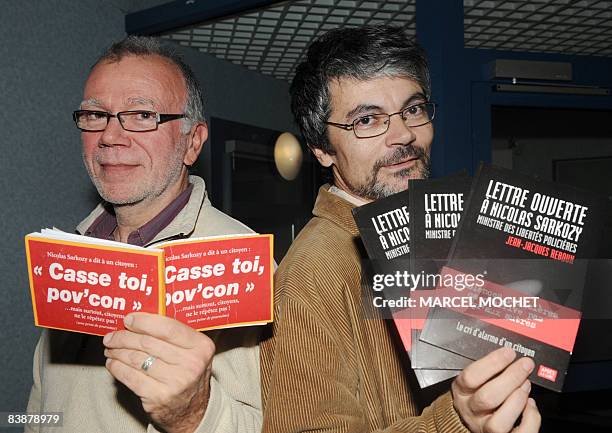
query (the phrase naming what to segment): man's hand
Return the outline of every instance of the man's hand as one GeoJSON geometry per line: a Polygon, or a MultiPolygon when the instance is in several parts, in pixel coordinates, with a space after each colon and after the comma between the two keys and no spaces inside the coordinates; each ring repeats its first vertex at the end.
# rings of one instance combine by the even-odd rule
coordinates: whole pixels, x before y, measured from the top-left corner
{"type": "Polygon", "coordinates": [[[211,366],[215,348],[213,341],[205,335],[171,318],[147,313],[133,313],[125,317],[126,330],[109,333],[104,337],[106,367],[113,376],[140,397],[144,409],[155,423],[170,433],[192,433],[202,419],[208,403],[210,387],[211,366]],[[142,368],[143,363],[150,356],[156,357],[146,373],[142,368]]]}
{"type": "Polygon", "coordinates": [[[454,406],[465,425],[474,433],[534,433],[539,431],[541,418],[534,400],[529,397],[531,385],[527,378],[535,366],[533,361],[526,357],[513,362],[516,355],[512,349],[502,348],[491,353],[466,367],[452,384],[452,391],[454,402],[454,406]],[[514,427],[517,420],[522,414],[522,419],[518,426],[514,427]]]}

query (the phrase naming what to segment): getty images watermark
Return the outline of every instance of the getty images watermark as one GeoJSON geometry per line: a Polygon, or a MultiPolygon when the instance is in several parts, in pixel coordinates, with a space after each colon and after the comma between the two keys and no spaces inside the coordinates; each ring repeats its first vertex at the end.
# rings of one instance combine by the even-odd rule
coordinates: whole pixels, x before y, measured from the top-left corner
{"type": "Polygon", "coordinates": [[[498,290],[490,290],[487,286],[492,284],[486,280],[486,272],[474,274],[459,272],[452,270],[440,273],[427,273],[423,271],[417,274],[399,270],[391,273],[373,274],[371,281],[371,289],[376,293],[372,300],[374,306],[378,308],[431,308],[435,307],[479,309],[496,308],[510,309],[517,308],[524,308],[537,309],[539,297],[526,294],[506,293],[502,296],[498,290]]]}

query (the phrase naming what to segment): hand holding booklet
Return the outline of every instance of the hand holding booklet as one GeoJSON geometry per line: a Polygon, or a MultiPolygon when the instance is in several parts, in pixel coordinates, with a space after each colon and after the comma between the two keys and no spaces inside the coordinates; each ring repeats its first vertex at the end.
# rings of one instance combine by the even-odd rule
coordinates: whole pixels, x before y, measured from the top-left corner
{"type": "Polygon", "coordinates": [[[446,263],[440,272],[442,281],[463,281],[462,287],[439,287],[437,301],[429,311],[420,340],[458,355],[475,360],[500,347],[510,347],[520,355],[532,357],[536,366],[529,378],[533,383],[555,391],[561,391],[581,319],[581,307],[588,261],[596,256],[603,222],[604,197],[569,186],[540,180],[491,165],[482,165],[474,178],[466,205],[446,263]]]}
{"type": "Polygon", "coordinates": [[[172,317],[198,330],[265,324],[272,321],[273,283],[273,236],[252,234],[204,238],[192,238],[161,243],[148,248],[67,233],[57,230],[44,229],[39,233],[31,233],[25,237],[31,295],[36,326],[100,335],[123,328],[123,317],[132,312],[144,312],[160,314],[172,317]]]}
{"type": "Polygon", "coordinates": [[[410,189],[354,209],[354,215],[373,270],[369,283],[376,299],[384,295],[386,303],[374,304],[381,310],[389,309],[418,381],[423,388],[456,375],[470,363],[501,347],[510,347],[521,356],[530,356],[537,365],[529,380],[553,391],[561,391],[581,320],[581,309],[589,260],[597,257],[602,229],[605,199],[597,194],[561,184],[554,184],[490,165],[483,165],[471,182],[465,177],[410,181],[410,189]],[[401,245],[397,242],[399,229],[405,235],[401,245]],[[396,252],[399,246],[402,252],[401,259],[396,252]]]}

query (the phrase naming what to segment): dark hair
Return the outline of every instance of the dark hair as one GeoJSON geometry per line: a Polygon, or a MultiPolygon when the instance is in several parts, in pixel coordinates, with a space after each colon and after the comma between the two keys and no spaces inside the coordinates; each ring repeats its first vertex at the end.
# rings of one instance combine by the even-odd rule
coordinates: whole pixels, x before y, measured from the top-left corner
{"type": "Polygon", "coordinates": [[[298,67],[290,88],[291,100],[291,109],[302,134],[309,146],[321,149],[327,153],[334,154],[334,150],[328,139],[326,122],[329,118],[330,111],[329,86],[331,80],[345,77],[362,81],[382,76],[405,77],[416,81],[421,87],[426,97],[430,98],[430,82],[428,66],[424,52],[401,28],[389,26],[364,26],[355,28],[342,28],[329,31],[311,44],[304,60],[298,67]]]}
{"type": "Polygon", "coordinates": [[[136,56],[140,57],[153,56],[159,56],[178,67],[184,79],[187,93],[186,102],[184,110],[185,114],[185,121],[183,124],[183,133],[187,133],[194,123],[204,122],[202,90],[191,68],[183,61],[181,56],[176,51],[169,47],[162,44],[160,39],[152,37],[134,36],[128,36],[122,40],[114,43],[100,56],[92,68],[103,62],[118,62],[127,56],[136,56]]]}

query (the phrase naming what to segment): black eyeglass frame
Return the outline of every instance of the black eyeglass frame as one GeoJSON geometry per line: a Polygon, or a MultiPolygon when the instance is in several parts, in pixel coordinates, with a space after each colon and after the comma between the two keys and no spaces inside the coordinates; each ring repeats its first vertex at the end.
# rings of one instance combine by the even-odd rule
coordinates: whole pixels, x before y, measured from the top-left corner
{"type": "Polygon", "coordinates": [[[385,113],[374,113],[369,115],[386,115],[388,120],[384,123],[388,126],[384,131],[375,135],[362,137],[358,136],[355,128],[355,124],[363,118],[368,116],[361,116],[353,121],[352,123],[348,124],[339,123],[327,121],[325,124],[338,127],[348,131],[352,130],[357,138],[372,138],[380,136],[385,134],[389,130],[391,117],[397,115],[401,115],[411,108],[418,106],[429,106],[432,108],[432,112],[431,116],[428,121],[417,125],[411,125],[408,127],[413,128],[420,127],[432,122],[434,120],[436,108],[438,104],[431,102],[424,102],[422,103],[412,104],[397,112],[389,114],[385,113]]]}
{"type": "Polygon", "coordinates": [[[85,132],[100,132],[105,130],[111,117],[117,118],[122,128],[127,131],[134,132],[148,132],[157,130],[159,125],[169,121],[178,119],[185,118],[185,114],[163,114],[147,110],[131,110],[118,112],[114,114],[98,110],[75,110],[73,113],[73,119],[78,129],[85,132]],[[147,113],[155,116],[156,122],[155,128],[143,130],[135,130],[126,128],[123,123],[122,119],[122,115],[127,114],[136,114],[139,113],[147,113]],[[78,120],[78,116],[83,113],[94,113],[106,117],[106,123],[103,129],[87,129],[79,127],[78,120]]]}

